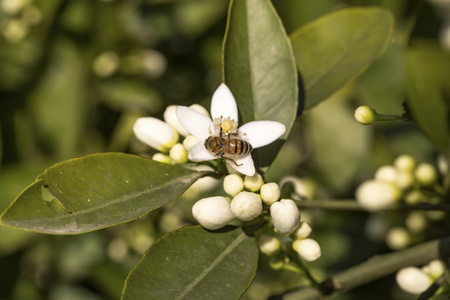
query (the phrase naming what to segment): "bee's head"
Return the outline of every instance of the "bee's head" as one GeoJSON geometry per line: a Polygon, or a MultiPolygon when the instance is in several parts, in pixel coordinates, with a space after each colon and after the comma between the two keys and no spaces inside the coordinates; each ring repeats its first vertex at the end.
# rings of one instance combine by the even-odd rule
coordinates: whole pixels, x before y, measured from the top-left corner
{"type": "Polygon", "coordinates": [[[217,136],[210,136],[205,140],[205,144],[204,144],[206,149],[216,155],[221,155],[219,154],[223,153],[223,146],[224,148],[223,142],[221,138],[217,136]]]}

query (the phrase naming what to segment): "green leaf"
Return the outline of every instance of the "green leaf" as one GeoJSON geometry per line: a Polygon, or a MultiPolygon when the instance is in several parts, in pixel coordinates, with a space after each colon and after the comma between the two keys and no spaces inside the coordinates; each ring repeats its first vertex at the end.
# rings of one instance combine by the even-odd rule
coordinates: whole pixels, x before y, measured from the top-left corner
{"type": "MultiPolygon", "coordinates": [[[[239,0],[230,2],[230,7],[224,47],[224,78],[226,83],[230,88],[237,101],[241,118],[244,123],[256,120],[271,120],[283,123],[287,128],[285,138],[288,134],[296,117],[298,101],[297,73],[291,45],[283,26],[270,1],[266,0],[239,0]]],[[[272,145],[270,151],[265,150],[264,155],[256,155],[255,162],[260,166],[266,166],[271,162],[278,151],[281,143],[272,145]]]]}
{"type": "Polygon", "coordinates": [[[448,84],[448,79],[450,75],[450,55],[442,51],[442,48],[436,43],[424,42],[413,45],[407,52],[406,85],[406,91],[408,98],[408,102],[414,119],[434,144],[441,152],[447,153],[449,139],[448,122],[448,108],[445,101],[444,96],[445,85],[448,84]]]}
{"type": "Polygon", "coordinates": [[[327,98],[361,74],[377,58],[385,51],[392,38],[394,27],[394,21],[392,16],[388,11],[374,7],[366,8],[348,8],[337,11],[320,18],[302,27],[290,36],[296,60],[304,82],[306,96],[305,109],[311,108],[327,98]]]}
{"type": "Polygon", "coordinates": [[[248,235],[240,228],[233,229],[227,228],[218,231],[210,232],[199,226],[189,226],[167,234],[151,246],[140,262],[128,276],[123,293],[123,299],[193,299],[197,300],[204,299],[239,299],[251,283],[255,275],[258,262],[258,248],[255,238],[248,235]]]}
{"type": "Polygon", "coordinates": [[[163,164],[155,161],[128,154],[116,153],[104,153],[91,155],[59,163],[49,168],[37,178],[37,180],[23,191],[3,214],[0,219],[3,224],[45,233],[60,234],[75,234],[91,231],[138,218],[147,212],[166,204],[180,195],[195,181],[206,173],[198,172],[176,166],[163,164]]]}

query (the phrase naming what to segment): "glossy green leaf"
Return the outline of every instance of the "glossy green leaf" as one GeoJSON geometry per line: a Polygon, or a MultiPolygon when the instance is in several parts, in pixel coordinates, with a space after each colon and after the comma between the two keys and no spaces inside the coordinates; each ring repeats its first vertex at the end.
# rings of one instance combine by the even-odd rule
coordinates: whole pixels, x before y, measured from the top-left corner
{"type": "Polygon", "coordinates": [[[197,300],[206,299],[239,299],[251,283],[255,275],[258,262],[258,248],[255,238],[248,235],[240,228],[225,228],[215,232],[208,231],[199,226],[189,226],[167,234],[151,246],[140,262],[129,275],[124,288],[123,299],[193,299],[197,300]]]}
{"type": "MultiPolygon", "coordinates": [[[[244,124],[255,120],[271,120],[283,123],[286,127],[286,138],[296,117],[298,101],[297,74],[291,45],[283,26],[270,1],[266,0],[238,0],[230,2],[230,7],[223,54],[224,58],[224,75],[225,81],[235,96],[239,109],[240,116],[244,124]]],[[[280,144],[273,144],[270,150],[265,149],[264,155],[256,153],[256,162],[260,167],[270,164],[279,149],[280,144]]]]}
{"type": "Polygon", "coordinates": [[[387,11],[373,6],[366,8],[348,8],[337,11],[320,18],[302,27],[290,36],[297,64],[304,81],[306,97],[305,109],[311,108],[326,99],[338,90],[361,74],[376,59],[385,51],[392,38],[394,26],[393,16],[387,11]]]}
{"type": "Polygon", "coordinates": [[[164,205],[179,196],[194,182],[206,173],[193,171],[177,166],[169,165],[132,155],[117,153],[104,153],[91,155],[59,163],[49,168],[37,178],[37,180],[23,191],[3,214],[0,219],[3,224],[35,231],[56,234],[74,234],[90,231],[135,219],[152,210],[164,205]]]}
{"type": "Polygon", "coordinates": [[[408,50],[407,55],[406,82],[406,90],[409,104],[413,118],[419,125],[436,147],[444,153],[447,153],[449,139],[448,122],[448,108],[444,98],[444,89],[450,75],[450,56],[442,50],[438,44],[426,42],[418,43],[408,50]]]}

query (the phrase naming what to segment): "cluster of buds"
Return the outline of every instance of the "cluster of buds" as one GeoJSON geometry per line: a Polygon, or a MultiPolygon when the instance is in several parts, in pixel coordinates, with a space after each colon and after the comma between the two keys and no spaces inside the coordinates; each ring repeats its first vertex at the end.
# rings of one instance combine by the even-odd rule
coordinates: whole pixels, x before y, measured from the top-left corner
{"type": "Polygon", "coordinates": [[[440,260],[434,260],[421,268],[410,266],[399,270],[396,275],[396,281],[400,288],[406,292],[413,294],[420,294],[424,292],[429,288],[431,284],[443,274],[446,268],[445,264],[440,260]]]}
{"type": "MultiPolygon", "coordinates": [[[[438,172],[432,165],[425,163],[417,165],[413,157],[409,155],[401,155],[395,160],[393,165],[388,165],[380,167],[376,172],[374,178],[364,182],[357,188],[355,197],[359,204],[368,210],[373,212],[380,211],[393,207],[401,202],[410,205],[414,205],[420,203],[437,203],[440,199],[439,195],[441,188],[438,182],[438,172]]],[[[388,246],[392,249],[401,249],[408,246],[421,235],[428,225],[430,220],[438,219],[443,217],[443,213],[438,211],[413,211],[408,213],[404,221],[404,226],[399,226],[397,221],[395,227],[389,226],[389,220],[380,215],[375,215],[371,217],[366,225],[367,232],[369,236],[377,240],[384,238],[388,246]]]]}
{"type": "Polygon", "coordinates": [[[32,27],[39,23],[41,21],[42,17],[41,11],[32,3],[32,0],[2,0],[0,3],[0,14],[7,15],[1,26],[1,30],[3,35],[6,40],[12,43],[19,42],[25,38],[32,27]]]}

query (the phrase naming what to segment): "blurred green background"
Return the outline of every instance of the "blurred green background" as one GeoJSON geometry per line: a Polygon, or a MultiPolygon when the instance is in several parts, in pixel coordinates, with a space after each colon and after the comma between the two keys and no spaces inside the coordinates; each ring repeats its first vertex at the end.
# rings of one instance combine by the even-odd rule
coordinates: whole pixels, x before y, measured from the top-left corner
{"type": "MultiPolygon", "coordinates": [[[[149,115],[161,118],[166,105],[199,103],[209,108],[209,97],[222,80],[221,52],[226,23],[228,0],[186,0],[182,1],[148,0],[0,0],[0,211],[4,210],[24,188],[30,184],[46,168],[60,161],[98,152],[114,151],[148,155],[152,152],[133,137],[132,126],[136,118],[149,115]]],[[[450,18],[450,11],[436,5],[436,1],[378,0],[273,0],[274,4],[289,34],[315,18],[346,6],[376,5],[391,10],[396,20],[395,38],[385,54],[354,82],[322,104],[302,114],[276,162],[277,168],[267,176],[277,181],[285,175],[307,176],[315,181],[321,197],[352,198],[355,187],[363,180],[372,177],[375,169],[384,164],[391,164],[395,156],[404,153],[412,154],[417,160],[436,164],[437,150],[414,123],[390,123],[364,127],[353,120],[353,111],[359,105],[370,105],[380,113],[401,114],[406,96],[405,77],[406,53],[412,44],[419,45],[425,53],[437,53],[438,64],[443,60],[447,65],[449,41],[442,37],[450,18]]],[[[185,224],[194,223],[189,208],[202,196],[195,190],[175,202],[136,221],[78,236],[52,236],[0,227],[0,299],[119,299],[126,276],[152,242],[163,234],[185,224]]],[[[369,241],[365,236],[363,226],[369,215],[364,213],[304,211],[301,218],[310,221],[323,252],[322,258],[310,265],[320,278],[366,260],[370,255],[389,251],[384,242],[369,241]]],[[[272,294],[278,294],[299,285],[299,276],[293,273],[271,270],[263,257],[259,274],[244,299],[265,299],[272,294]]],[[[411,299],[396,287],[392,276],[357,289],[335,299],[411,299]]],[[[423,239],[442,235],[447,225],[437,220],[436,226],[423,239]]],[[[404,216],[394,216],[399,223],[404,216]]]]}

